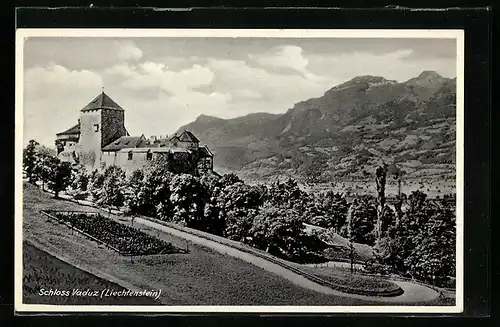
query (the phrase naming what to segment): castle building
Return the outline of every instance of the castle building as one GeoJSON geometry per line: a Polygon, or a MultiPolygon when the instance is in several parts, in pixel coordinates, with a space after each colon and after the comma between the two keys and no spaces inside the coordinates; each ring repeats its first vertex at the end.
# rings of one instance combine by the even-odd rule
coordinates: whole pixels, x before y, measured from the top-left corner
{"type": "Polygon", "coordinates": [[[62,132],[56,134],[56,144],[58,156],[61,160],[83,165],[90,170],[101,168],[110,165],[120,166],[128,174],[137,169],[143,168],[157,159],[168,165],[169,169],[174,172],[196,174],[218,174],[213,171],[213,153],[205,146],[200,146],[200,142],[191,132],[186,130],[169,138],[152,136],[148,140],[144,135],[131,137],[124,125],[125,110],[116,103],[106,94],[102,92],[80,111],[80,117],[77,124],[62,132]]]}

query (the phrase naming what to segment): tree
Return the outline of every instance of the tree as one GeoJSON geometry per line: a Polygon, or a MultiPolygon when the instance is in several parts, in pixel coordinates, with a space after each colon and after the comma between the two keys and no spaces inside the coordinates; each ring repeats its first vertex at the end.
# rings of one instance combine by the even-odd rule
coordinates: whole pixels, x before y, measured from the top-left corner
{"type": "Polygon", "coordinates": [[[224,200],[224,192],[223,183],[220,183],[221,178],[209,175],[203,175],[200,180],[200,182],[207,193],[207,197],[204,208],[204,217],[207,227],[206,231],[216,235],[223,236],[225,223],[224,200]]]}
{"type": "Polygon", "coordinates": [[[102,196],[104,182],[105,176],[96,169],[92,171],[89,182],[88,187],[94,201],[99,202],[102,196]]]}
{"type": "Polygon", "coordinates": [[[196,177],[189,174],[178,174],[173,176],[170,186],[170,202],[172,206],[173,221],[195,229],[206,230],[207,226],[204,217],[204,212],[205,204],[208,199],[208,194],[206,186],[201,183],[199,178],[196,177]]]}
{"type": "Polygon", "coordinates": [[[347,213],[346,219],[347,225],[346,223],[347,233],[347,238],[349,242],[349,250],[350,266],[350,270],[351,274],[353,273],[354,255],[353,233],[353,219],[354,205],[354,201],[349,207],[347,213]]]}
{"type": "Polygon", "coordinates": [[[125,172],[121,168],[117,166],[112,165],[107,167],[104,173],[104,179],[102,191],[102,196],[100,200],[100,204],[106,205],[112,207],[119,207],[123,206],[125,199],[124,193],[125,181],[125,172]]]}
{"type": "Polygon", "coordinates": [[[88,189],[89,185],[90,177],[86,169],[83,165],[75,165],[73,169],[73,180],[72,187],[74,190],[78,190],[82,192],[86,192],[88,189]]]}
{"type": "Polygon", "coordinates": [[[169,172],[167,167],[159,165],[157,169],[151,169],[146,171],[137,196],[137,200],[138,212],[147,216],[157,217],[162,220],[171,220],[171,211],[170,194],[171,196],[170,186],[173,176],[173,174],[169,172]]]}
{"type": "Polygon", "coordinates": [[[396,224],[399,224],[399,222],[403,214],[402,209],[403,204],[406,199],[406,197],[404,193],[402,193],[402,181],[403,171],[399,169],[395,164],[393,169],[394,175],[397,182],[398,188],[398,192],[395,205],[394,204],[395,212],[396,224]]]}
{"type": "Polygon", "coordinates": [[[384,164],[376,169],[376,176],[377,198],[377,212],[376,235],[376,239],[380,238],[382,235],[382,222],[384,215],[384,211],[386,207],[385,204],[385,192],[386,180],[387,170],[387,166],[384,162],[384,164]]]}
{"type": "Polygon", "coordinates": [[[23,152],[23,167],[26,172],[28,179],[30,183],[35,183],[36,181],[36,176],[34,175],[34,171],[36,166],[37,156],[37,149],[36,149],[39,144],[39,143],[34,140],[30,140],[23,152]]]}
{"type": "Polygon", "coordinates": [[[456,217],[454,211],[449,205],[442,203],[436,207],[436,209],[426,222],[419,238],[419,241],[404,262],[404,264],[413,277],[441,286],[445,285],[449,277],[455,275],[455,267],[456,217]]]}
{"type": "Polygon", "coordinates": [[[254,219],[252,227],[249,232],[251,238],[250,244],[279,257],[298,262],[314,261],[321,257],[325,246],[316,235],[308,235],[304,229],[302,216],[294,209],[264,205],[254,219]]]}
{"type": "Polygon", "coordinates": [[[39,155],[37,158],[36,164],[34,172],[37,176],[37,180],[38,179],[42,181],[42,190],[45,190],[45,185],[48,183],[55,171],[55,168],[60,162],[58,158],[51,156],[47,156],[39,155]]]}
{"type": "Polygon", "coordinates": [[[234,208],[226,213],[224,219],[225,224],[223,232],[223,236],[229,239],[238,241],[246,243],[250,243],[252,239],[250,231],[253,225],[254,220],[258,213],[258,210],[254,209],[234,208]]]}
{"type": "Polygon", "coordinates": [[[222,176],[218,181],[219,186],[220,186],[223,188],[230,185],[243,182],[237,175],[233,173],[229,173],[222,176]]]}
{"type": "Polygon", "coordinates": [[[218,195],[218,205],[220,208],[220,215],[225,223],[223,232],[224,236],[235,240],[242,241],[248,236],[247,233],[251,226],[252,218],[256,214],[256,210],[262,205],[262,199],[259,188],[247,185],[241,182],[236,182],[225,187],[218,195]]]}
{"type": "Polygon", "coordinates": [[[307,211],[306,216],[311,217],[310,220],[311,224],[327,228],[332,228],[337,233],[339,233],[341,229],[345,224],[348,207],[347,201],[343,195],[339,193],[335,193],[331,190],[325,193],[321,193],[313,197],[309,201],[309,205],[307,211]]]}
{"type": "Polygon", "coordinates": [[[307,193],[300,189],[297,182],[293,179],[289,178],[285,183],[277,181],[273,183],[267,188],[265,201],[270,205],[278,207],[283,207],[292,209],[296,210],[301,213],[303,213],[307,207],[308,196],[307,193]]]}
{"type": "Polygon", "coordinates": [[[390,266],[395,272],[438,285],[444,285],[448,277],[455,275],[455,245],[456,237],[455,233],[456,223],[454,208],[444,200],[435,202],[428,200],[425,194],[419,191],[415,191],[408,197],[408,207],[404,212],[399,223],[389,227],[387,233],[377,242],[376,251],[380,263],[390,266]]]}
{"type": "Polygon", "coordinates": [[[128,184],[132,189],[136,190],[140,189],[140,187],[142,184],[144,177],[144,173],[141,169],[137,169],[133,171],[129,179],[128,184]]]}
{"type": "Polygon", "coordinates": [[[377,219],[377,210],[375,202],[371,196],[361,196],[353,200],[352,207],[352,215],[351,219],[344,228],[341,229],[341,235],[345,237],[352,237],[353,242],[370,245],[374,245],[376,239],[375,234],[375,227],[377,219]],[[349,233],[349,227],[351,231],[349,233]]]}
{"type": "Polygon", "coordinates": [[[55,194],[55,198],[59,198],[59,193],[67,188],[71,184],[72,178],[72,168],[70,162],[61,162],[58,158],[52,157],[48,158],[52,158],[46,163],[50,172],[48,177],[48,186],[55,194]]]}
{"type": "Polygon", "coordinates": [[[140,202],[139,195],[144,184],[144,172],[140,169],[136,169],[131,175],[129,179],[126,184],[124,191],[124,195],[125,199],[124,202],[126,209],[127,214],[132,215],[132,225],[135,215],[140,214],[140,202]]]}

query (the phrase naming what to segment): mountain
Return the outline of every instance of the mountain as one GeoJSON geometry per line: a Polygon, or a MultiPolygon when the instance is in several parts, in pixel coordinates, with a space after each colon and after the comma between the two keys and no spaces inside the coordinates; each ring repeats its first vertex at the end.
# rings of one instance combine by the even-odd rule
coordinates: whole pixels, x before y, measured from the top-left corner
{"type": "Polygon", "coordinates": [[[336,86],[325,92],[323,96],[299,102],[282,114],[256,113],[232,119],[224,119],[203,115],[181,128],[190,130],[214,152],[214,166],[222,172],[234,172],[247,179],[263,180],[276,176],[291,176],[311,182],[327,182],[340,179],[348,180],[366,178],[381,161],[395,163],[411,178],[448,178],[455,175],[455,127],[456,79],[445,78],[432,71],[426,71],[403,83],[377,76],[360,76],[336,86]]]}

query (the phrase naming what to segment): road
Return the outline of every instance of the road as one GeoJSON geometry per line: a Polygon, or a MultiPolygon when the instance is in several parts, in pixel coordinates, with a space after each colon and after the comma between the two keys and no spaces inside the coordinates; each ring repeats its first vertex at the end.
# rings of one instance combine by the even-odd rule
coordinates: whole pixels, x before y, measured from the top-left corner
{"type": "Polygon", "coordinates": [[[223,254],[235,257],[255,265],[270,272],[277,274],[295,284],[302,287],[318,292],[330,295],[387,303],[395,303],[395,304],[430,301],[435,299],[440,295],[436,291],[421,285],[404,281],[392,281],[401,287],[405,291],[402,295],[394,297],[378,297],[350,294],[337,291],[314,282],[290,270],[250,253],[244,252],[232,247],[163,225],[141,218],[136,218],[133,224],[140,224],[146,226],[171,234],[189,241],[193,243],[208,247],[223,254]]]}

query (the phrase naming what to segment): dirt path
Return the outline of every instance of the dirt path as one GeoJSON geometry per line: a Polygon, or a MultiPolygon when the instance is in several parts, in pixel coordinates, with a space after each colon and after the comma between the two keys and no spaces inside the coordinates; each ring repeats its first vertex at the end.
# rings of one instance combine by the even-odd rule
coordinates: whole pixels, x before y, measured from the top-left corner
{"type": "Polygon", "coordinates": [[[232,256],[253,264],[268,271],[279,275],[287,279],[296,285],[318,292],[325,294],[357,299],[387,303],[406,303],[430,301],[436,299],[439,295],[437,292],[429,288],[415,283],[399,281],[392,281],[404,290],[404,294],[394,297],[374,297],[343,293],[321,285],[312,281],[281,266],[249,253],[241,251],[232,247],[172,228],[141,218],[136,218],[135,223],[151,227],[187,240],[193,243],[202,245],[210,248],[223,254],[232,256]]]}

